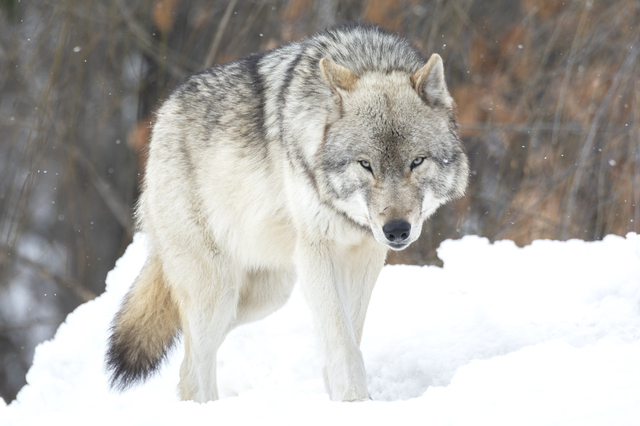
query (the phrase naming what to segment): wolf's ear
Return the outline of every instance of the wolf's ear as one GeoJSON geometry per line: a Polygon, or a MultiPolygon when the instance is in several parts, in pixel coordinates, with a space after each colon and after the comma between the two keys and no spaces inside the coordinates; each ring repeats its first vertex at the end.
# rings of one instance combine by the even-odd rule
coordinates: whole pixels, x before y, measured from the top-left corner
{"type": "Polygon", "coordinates": [[[337,64],[332,60],[325,57],[320,60],[319,65],[322,77],[331,88],[335,90],[340,89],[348,91],[354,86],[358,79],[357,75],[348,69],[337,64]]]}
{"type": "Polygon", "coordinates": [[[441,57],[437,54],[432,54],[427,63],[414,74],[410,78],[412,84],[414,88],[418,93],[430,106],[434,107],[443,106],[448,109],[453,109],[453,101],[447,89],[444,74],[443,63],[441,57]]]}

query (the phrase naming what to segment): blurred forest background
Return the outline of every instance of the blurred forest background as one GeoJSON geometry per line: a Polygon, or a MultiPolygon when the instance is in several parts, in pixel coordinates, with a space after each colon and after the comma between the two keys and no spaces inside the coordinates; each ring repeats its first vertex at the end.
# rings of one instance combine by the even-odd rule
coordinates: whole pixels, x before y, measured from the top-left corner
{"type": "Polygon", "coordinates": [[[426,57],[435,51],[443,57],[449,88],[458,105],[461,133],[471,160],[470,188],[465,199],[443,207],[424,227],[424,237],[402,253],[389,255],[389,263],[439,264],[435,250],[443,239],[476,233],[492,240],[511,239],[521,246],[539,238],[597,240],[610,233],[621,235],[640,230],[640,4],[638,0],[585,1],[515,0],[223,0],[0,0],[0,395],[9,403],[24,383],[36,344],[51,337],[64,317],[78,305],[102,293],[106,275],[130,242],[134,232],[131,217],[145,160],[144,150],[157,106],[189,73],[307,36],[330,25],[348,21],[375,22],[412,40],[426,57]]]}

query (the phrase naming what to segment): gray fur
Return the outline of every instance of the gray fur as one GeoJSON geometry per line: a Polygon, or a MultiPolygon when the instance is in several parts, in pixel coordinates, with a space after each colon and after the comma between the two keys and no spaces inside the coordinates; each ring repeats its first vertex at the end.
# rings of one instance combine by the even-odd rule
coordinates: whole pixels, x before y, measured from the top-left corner
{"type": "MultiPolygon", "coordinates": [[[[297,278],[312,310],[326,358],[325,383],[332,400],[367,400],[366,374],[359,345],[370,295],[388,249],[400,250],[419,237],[423,221],[443,203],[463,195],[468,177],[468,161],[457,135],[453,102],[447,90],[440,57],[434,54],[428,62],[404,39],[373,26],[355,25],[333,28],[303,41],[239,59],[192,76],[172,94],[159,111],[153,133],[138,218],[141,229],[148,235],[153,258],[161,278],[156,285],[167,285],[170,292],[154,292],[174,301],[187,348],[181,369],[180,392],[183,399],[205,401],[217,398],[215,374],[216,351],[228,332],[238,325],[264,317],[285,303],[297,278]],[[395,223],[411,229],[389,231],[395,223]]],[[[140,341],[125,334],[155,335],[155,329],[130,327],[153,306],[145,304],[145,292],[140,291],[121,310],[114,321],[111,354],[141,354],[111,358],[108,365],[122,377],[144,379],[135,357],[150,359],[161,355],[112,347],[118,342],[140,341]]]]}

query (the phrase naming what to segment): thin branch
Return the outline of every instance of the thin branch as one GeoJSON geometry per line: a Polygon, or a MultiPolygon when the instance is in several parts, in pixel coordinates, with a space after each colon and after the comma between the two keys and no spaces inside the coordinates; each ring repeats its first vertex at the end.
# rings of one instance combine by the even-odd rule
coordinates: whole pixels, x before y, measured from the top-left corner
{"type": "MultiPolygon", "coordinates": [[[[460,129],[470,131],[484,131],[482,132],[493,131],[527,133],[538,131],[553,131],[555,127],[555,123],[551,122],[539,122],[534,125],[526,124],[501,124],[495,123],[491,124],[483,123],[460,123],[460,129]]],[[[627,126],[619,125],[599,126],[594,130],[589,126],[578,123],[565,122],[558,125],[559,130],[570,133],[587,133],[594,131],[597,133],[623,133],[633,131],[627,126]]]]}
{"type": "Polygon", "coordinates": [[[101,197],[114,217],[121,225],[129,238],[133,238],[133,228],[131,220],[131,213],[129,209],[111,189],[110,185],[96,170],[92,162],[85,157],[80,150],[76,149],[70,154],[75,157],[78,162],[92,178],[94,186],[101,197]]]}
{"type": "Polygon", "coordinates": [[[203,66],[204,70],[213,66],[222,37],[227,26],[232,12],[238,0],[231,0],[228,4],[224,14],[219,24],[215,35],[209,51],[204,62],[203,66]]]}
{"type": "Polygon", "coordinates": [[[44,266],[26,257],[21,255],[14,250],[10,246],[2,245],[2,253],[4,257],[12,258],[26,264],[37,271],[39,275],[46,279],[50,279],[56,282],[59,287],[68,289],[74,293],[78,298],[85,302],[95,299],[97,295],[80,283],[71,278],[64,278],[54,273],[44,266]]]}
{"type": "Polygon", "coordinates": [[[130,31],[139,41],[138,45],[144,52],[151,56],[159,63],[163,63],[176,79],[183,79],[188,73],[196,71],[195,65],[186,60],[179,62],[176,59],[180,57],[174,51],[167,48],[166,55],[161,53],[161,49],[148,33],[135,19],[131,13],[126,7],[121,0],[115,0],[120,11],[130,31]],[[180,63],[184,64],[184,68],[179,65],[180,63]]]}
{"type": "Polygon", "coordinates": [[[566,95],[578,46],[580,43],[583,32],[587,19],[588,12],[591,8],[591,4],[589,1],[585,1],[579,23],[572,44],[569,57],[567,61],[566,67],[558,98],[558,102],[556,107],[552,137],[552,145],[555,146],[558,141],[558,135],[561,119],[562,112],[564,107],[566,95]]]}

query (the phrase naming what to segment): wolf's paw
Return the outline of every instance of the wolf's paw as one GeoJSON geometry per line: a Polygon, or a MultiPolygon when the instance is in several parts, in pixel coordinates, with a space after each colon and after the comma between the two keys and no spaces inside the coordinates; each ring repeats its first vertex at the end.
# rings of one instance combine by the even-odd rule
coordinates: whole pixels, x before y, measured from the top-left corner
{"type": "Polygon", "coordinates": [[[362,389],[358,389],[357,387],[353,387],[345,392],[340,392],[341,395],[335,395],[339,392],[332,392],[331,399],[335,401],[352,402],[368,401],[372,399],[371,398],[366,388],[362,389]]]}

